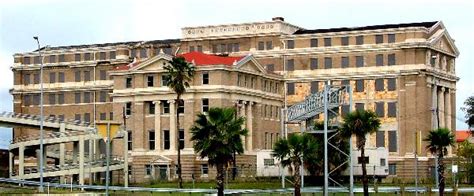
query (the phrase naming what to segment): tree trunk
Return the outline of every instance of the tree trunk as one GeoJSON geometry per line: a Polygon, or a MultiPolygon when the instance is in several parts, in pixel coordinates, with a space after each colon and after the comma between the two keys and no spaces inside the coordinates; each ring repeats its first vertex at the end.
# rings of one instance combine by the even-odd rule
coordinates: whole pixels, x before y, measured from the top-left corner
{"type": "Polygon", "coordinates": [[[300,162],[295,162],[294,165],[294,196],[301,196],[300,187],[301,189],[301,184],[300,167],[300,162]]]}
{"type": "Polygon", "coordinates": [[[364,196],[369,196],[368,189],[368,183],[367,172],[365,158],[365,141],[361,148],[362,166],[362,178],[363,186],[364,196]]]}
{"type": "Polygon", "coordinates": [[[443,161],[442,161],[444,156],[442,150],[441,148],[441,150],[438,154],[438,169],[439,187],[439,195],[442,196],[444,195],[445,184],[444,173],[444,166],[443,161]]]}
{"type": "Polygon", "coordinates": [[[179,188],[183,188],[182,182],[183,184],[182,176],[181,159],[181,155],[180,150],[181,152],[180,140],[179,127],[180,129],[179,111],[179,107],[180,97],[181,97],[178,93],[177,97],[176,106],[176,122],[177,146],[178,147],[177,151],[178,177],[179,188]]]}
{"type": "Polygon", "coordinates": [[[216,165],[217,172],[216,179],[216,183],[218,192],[218,196],[224,196],[224,165],[221,163],[220,163],[216,165]]]}
{"type": "Polygon", "coordinates": [[[237,175],[236,160],[236,153],[234,150],[233,154],[233,158],[232,163],[233,161],[232,167],[233,165],[232,170],[232,180],[235,180],[236,175],[237,175]]]}

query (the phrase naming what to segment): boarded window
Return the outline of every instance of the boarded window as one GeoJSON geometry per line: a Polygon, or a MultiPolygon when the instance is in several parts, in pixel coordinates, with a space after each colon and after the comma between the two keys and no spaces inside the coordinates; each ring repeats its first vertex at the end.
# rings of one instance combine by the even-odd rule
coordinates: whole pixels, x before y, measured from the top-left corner
{"type": "Polygon", "coordinates": [[[364,57],[362,56],[356,56],[356,67],[363,67],[364,65],[364,57]]]}
{"type": "Polygon", "coordinates": [[[395,54],[388,54],[388,58],[387,56],[388,60],[388,65],[395,65],[396,63],[396,58],[395,54]]]}
{"type": "Polygon", "coordinates": [[[288,59],[286,65],[286,70],[289,71],[294,71],[294,59],[288,59]]]}
{"type": "Polygon", "coordinates": [[[375,105],[375,111],[377,115],[377,117],[379,117],[383,118],[385,116],[385,112],[384,107],[385,103],[383,102],[376,102],[375,105]]]}
{"type": "Polygon", "coordinates": [[[375,35],[375,42],[376,44],[380,44],[383,43],[383,35],[375,35]]]}
{"type": "Polygon", "coordinates": [[[99,75],[100,80],[106,80],[106,70],[100,70],[99,73],[100,77],[99,75]]]}
{"type": "Polygon", "coordinates": [[[396,79],[394,78],[391,78],[387,79],[387,84],[388,82],[387,86],[388,85],[387,89],[388,91],[392,91],[396,90],[396,79]]]}
{"type": "Polygon", "coordinates": [[[274,64],[267,64],[266,67],[267,72],[271,72],[270,73],[274,72],[274,64]]]}
{"type": "Polygon", "coordinates": [[[64,72],[59,72],[58,75],[58,82],[62,83],[65,82],[65,77],[64,72]]]}
{"type": "Polygon", "coordinates": [[[363,45],[364,43],[364,36],[360,35],[361,36],[356,36],[356,45],[363,45]]]}
{"type": "Polygon", "coordinates": [[[376,134],[376,147],[385,147],[385,131],[377,131],[376,134]]]}
{"type": "Polygon", "coordinates": [[[75,55],[75,59],[74,57],[75,61],[81,61],[81,55],[82,54],[78,53],[76,54],[75,55]]]}
{"type": "Polygon", "coordinates": [[[75,71],[75,82],[80,82],[81,80],[81,72],[79,71],[75,71]]]}
{"type": "Polygon", "coordinates": [[[347,114],[348,114],[350,110],[350,105],[345,104],[341,106],[341,114],[344,118],[346,115],[347,114]]]}
{"type": "Polygon", "coordinates": [[[389,152],[397,152],[397,135],[396,131],[388,131],[388,138],[389,148],[389,152]]]}
{"type": "Polygon", "coordinates": [[[355,105],[355,109],[360,111],[365,109],[365,104],[363,103],[356,103],[355,105]]]}
{"type": "Polygon", "coordinates": [[[314,38],[310,40],[310,47],[318,47],[318,39],[316,38],[314,38]]]}
{"type": "Polygon", "coordinates": [[[265,48],[264,49],[265,45],[266,44],[262,41],[259,41],[261,42],[258,42],[258,48],[256,49],[260,50],[264,50],[265,48]]]}
{"type": "Polygon", "coordinates": [[[99,117],[100,115],[99,119],[102,120],[106,120],[106,113],[100,113],[99,117]]]}
{"type": "Polygon", "coordinates": [[[288,83],[287,86],[288,90],[287,88],[287,94],[290,95],[294,95],[295,93],[295,83],[288,83]]]}
{"type": "Polygon", "coordinates": [[[58,104],[64,104],[64,93],[59,93],[58,96],[58,104]]]}
{"type": "Polygon", "coordinates": [[[52,105],[56,104],[56,94],[49,94],[49,104],[52,105]]]}
{"type": "Polygon", "coordinates": [[[327,47],[332,46],[332,39],[330,38],[324,38],[324,46],[327,47]]]}
{"type": "Polygon", "coordinates": [[[324,60],[325,69],[329,69],[332,68],[332,58],[330,57],[325,57],[324,60]]]}
{"type": "Polygon", "coordinates": [[[81,103],[81,93],[80,92],[76,92],[74,93],[75,97],[75,103],[78,104],[76,103],[81,103]]]}
{"type": "Polygon", "coordinates": [[[388,43],[395,43],[395,34],[388,34],[388,43]]]}
{"type": "Polygon", "coordinates": [[[383,66],[383,54],[377,54],[376,57],[376,66],[383,66]]]}
{"type": "Polygon", "coordinates": [[[115,59],[116,57],[116,51],[110,51],[109,54],[109,59],[115,59]]]}
{"type": "Polygon", "coordinates": [[[91,93],[89,92],[84,92],[84,96],[83,101],[85,103],[90,103],[91,101],[91,93]]]}
{"type": "Polygon", "coordinates": [[[49,75],[49,82],[51,83],[55,83],[56,81],[56,73],[54,72],[50,72],[49,75]]]}
{"type": "Polygon", "coordinates": [[[58,62],[59,61],[60,62],[65,62],[65,56],[66,55],[62,54],[58,56],[59,58],[58,62]]]}
{"type": "Polygon", "coordinates": [[[84,81],[90,81],[91,80],[91,76],[90,71],[84,71],[84,81]]]}
{"type": "Polygon", "coordinates": [[[341,68],[345,68],[349,67],[349,57],[341,57],[341,68]]]}
{"type": "Polygon", "coordinates": [[[378,91],[384,91],[384,79],[376,79],[375,82],[375,90],[378,91]]]}
{"type": "Polygon", "coordinates": [[[55,55],[51,55],[50,57],[49,55],[49,63],[55,63],[56,61],[56,56],[55,55]]]}
{"type": "Polygon", "coordinates": [[[30,80],[31,76],[30,74],[25,74],[24,77],[24,82],[22,82],[26,85],[30,84],[30,80]]]}
{"type": "Polygon", "coordinates": [[[91,57],[91,53],[85,53],[84,55],[84,59],[85,61],[89,61],[92,60],[91,57]]]}
{"type": "Polygon", "coordinates": [[[294,49],[294,40],[287,40],[287,49],[294,49]]]}
{"type": "Polygon", "coordinates": [[[202,84],[209,84],[209,73],[207,72],[203,72],[202,77],[202,84]]]}
{"type": "Polygon", "coordinates": [[[106,102],[107,92],[105,91],[100,91],[99,98],[99,102],[106,102]]]}
{"type": "Polygon", "coordinates": [[[319,91],[319,82],[317,81],[312,81],[311,84],[311,93],[315,93],[319,91]]]}
{"type": "Polygon", "coordinates": [[[397,106],[396,102],[389,102],[388,105],[388,117],[396,117],[397,109],[396,104],[397,106]]]}
{"type": "Polygon", "coordinates": [[[349,37],[341,37],[341,44],[342,46],[346,46],[349,45],[349,37]]]}
{"type": "Polygon", "coordinates": [[[40,78],[38,73],[34,73],[36,74],[33,74],[33,80],[34,84],[39,84],[40,82],[40,78]]]}
{"type": "Polygon", "coordinates": [[[272,50],[273,49],[273,45],[272,41],[267,41],[266,44],[266,49],[268,50],[272,50]]]}
{"type": "Polygon", "coordinates": [[[365,87],[364,82],[365,84],[364,80],[356,80],[356,86],[355,91],[358,92],[363,92],[364,90],[364,85],[365,87]]]}
{"type": "Polygon", "coordinates": [[[318,58],[310,58],[310,69],[313,70],[318,69],[318,58]]]}

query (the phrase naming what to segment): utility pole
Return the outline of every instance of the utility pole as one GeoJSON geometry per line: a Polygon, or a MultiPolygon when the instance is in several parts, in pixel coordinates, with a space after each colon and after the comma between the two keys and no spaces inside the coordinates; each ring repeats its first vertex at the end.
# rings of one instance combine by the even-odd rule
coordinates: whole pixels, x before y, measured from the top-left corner
{"type": "Polygon", "coordinates": [[[328,133],[327,135],[328,129],[328,88],[329,82],[326,82],[325,86],[324,87],[324,97],[323,95],[324,103],[324,196],[328,196],[328,180],[329,176],[328,167],[328,133]]]}
{"type": "Polygon", "coordinates": [[[44,111],[43,100],[43,93],[44,95],[43,88],[43,61],[41,53],[41,49],[38,36],[34,36],[33,38],[37,41],[39,57],[40,59],[40,158],[39,156],[40,162],[40,169],[39,167],[40,173],[40,181],[39,192],[42,193],[44,192],[43,181],[43,175],[44,159],[43,161],[44,155],[44,146],[43,142],[44,138],[43,133],[44,111]]]}

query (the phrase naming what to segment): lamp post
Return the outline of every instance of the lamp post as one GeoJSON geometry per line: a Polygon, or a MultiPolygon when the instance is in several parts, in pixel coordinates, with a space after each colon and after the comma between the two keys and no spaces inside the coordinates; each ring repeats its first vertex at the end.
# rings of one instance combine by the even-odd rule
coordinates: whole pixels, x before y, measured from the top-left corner
{"type": "Polygon", "coordinates": [[[40,175],[40,181],[39,192],[44,192],[43,181],[43,159],[44,155],[43,138],[43,123],[44,119],[43,100],[43,59],[41,53],[41,49],[39,41],[38,36],[37,36],[32,37],[36,40],[38,46],[38,50],[40,61],[40,169],[39,167],[40,175]]]}

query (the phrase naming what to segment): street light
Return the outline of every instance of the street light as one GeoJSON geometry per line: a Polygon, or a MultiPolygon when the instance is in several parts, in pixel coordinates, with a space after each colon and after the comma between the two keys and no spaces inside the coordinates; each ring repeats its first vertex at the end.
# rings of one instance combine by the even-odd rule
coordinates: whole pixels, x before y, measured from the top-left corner
{"type": "Polygon", "coordinates": [[[38,46],[38,50],[40,61],[40,169],[40,181],[39,192],[44,192],[43,181],[43,159],[44,155],[43,140],[43,123],[44,119],[43,102],[43,59],[41,55],[41,49],[39,41],[38,36],[37,36],[32,37],[36,40],[38,46]]]}

